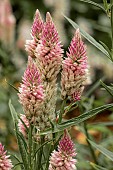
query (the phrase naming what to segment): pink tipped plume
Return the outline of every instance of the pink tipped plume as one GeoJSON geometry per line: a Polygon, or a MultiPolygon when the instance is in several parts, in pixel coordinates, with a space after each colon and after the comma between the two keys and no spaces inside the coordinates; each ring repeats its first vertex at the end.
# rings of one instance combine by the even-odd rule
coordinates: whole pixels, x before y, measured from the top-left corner
{"type": "Polygon", "coordinates": [[[36,61],[43,76],[44,81],[52,82],[52,81],[56,82],[57,74],[59,73],[61,66],[62,59],[62,55],[63,51],[61,47],[61,42],[60,44],[58,33],[55,27],[50,14],[49,15],[49,11],[46,16],[46,21],[43,28],[42,32],[41,43],[37,46],[36,51],[36,61]]]}
{"type": "Polygon", "coordinates": [[[64,134],[62,138],[59,142],[58,149],[58,151],[54,150],[51,155],[50,160],[49,170],[76,170],[76,166],[75,165],[77,161],[73,158],[76,156],[75,147],[74,149],[74,144],[71,139],[66,129],[64,132],[64,134]]]}
{"type": "MultiPolygon", "coordinates": [[[[29,120],[36,121],[36,119],[42,112],[42,106],[44,98],[44,93],[43,86],[42,86],[39,72],[36,66],[31,57],[30,58],[29,56],[28,61],[27,69],[25,70],[21,85],[19,89],[19,94],[18,94],[20,102],[23,106],[26,116],[29,120]]],[[[37,123],[39,123],[38,120],[37,123]]]]}
{"type": "Polygon", "coordinates": [[[62,67],[63,68],[61,81],[62,91],[62,97],[64,98],[68,97],[72,99],[71,100],[77,101],[81,99],[81,97],[84,87],[85,84],[87,79],[88,79],[88,64],[86,52],[86,47],[83,42],[80,34],[79,29],[77,29],[75,33],[74,37],[71,42],[69,49],[69,53],[67,53],[67,57],[68,56],[63,62],[62,67]]]}
{"type": "Polygon", "coordinates": [[[35,15],[31,31],[31,35],[33,39],[31,40],[26,40],[26,43],[25,48],[29,55],[33,58],[37,57],[35,55],[35,50],[37,46],[40,42],[42,33],[43,26],[44,24],[39,11],[37,8],[35,15]]]}
{"type": "Polygon", "coordinates": [[[11,160],[9,159],[10,155],[6,155],[7,151],[4,150],[4,146],[0,143],[0,170],[11,170],[13,167],[11,160]]]}
{"type": "Polygon", "coordinates": [[[43,21],[40,14],[39,10],[37,8],[35,15],[33,23],[31,32],[32,36],[36,38],[38,40],[42,39],[41,38],[41,35],[43,27],[43,21]]]}

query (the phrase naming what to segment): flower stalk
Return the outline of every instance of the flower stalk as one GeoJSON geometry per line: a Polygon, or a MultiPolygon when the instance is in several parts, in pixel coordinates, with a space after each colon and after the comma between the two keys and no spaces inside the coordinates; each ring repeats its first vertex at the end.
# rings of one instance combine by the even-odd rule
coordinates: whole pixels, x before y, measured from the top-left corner
{"type": "Polygon", "coordinates": [[[92,146],[88,140],[89,138],[90,140],[90,137],[88,132],[86,123],[84,123],[84,128],[87,139],[86,139],[91,153],[93,159],[96,164],[98,165],[98,163],[94,150],[92,146]]]}
{"type": "Polygon", "coordinates": [[[111,0],[110,5],[111,3],[111,35],[112,47],[112,52],[111,50],[112,54],[112,59],[113,57],[113,0],[111,0]]]}

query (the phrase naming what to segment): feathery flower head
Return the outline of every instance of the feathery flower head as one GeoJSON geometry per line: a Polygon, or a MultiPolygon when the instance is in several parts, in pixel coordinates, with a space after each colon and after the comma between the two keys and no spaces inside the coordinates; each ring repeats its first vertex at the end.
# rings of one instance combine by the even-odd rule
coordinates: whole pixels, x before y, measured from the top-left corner
{"type": "Polygon", "coordinates": [[[78,64],[82,62],[85,62],[87,58],[86,51],[86,46],[85,46],[83,41],[82,40],[79,30],[80,29],[77,29],[73,38],[70,45],[69,50],[69,54],[67,51],[67,56],[73,60],[73,62],[78,62],[78,64]]]}
{"type": "Polygon", "coordinates": [[[64,98],[68,96],[69,97],[75,101],[76,101],[80,100],[84,87],[86,81],[88,77],[88,64],[86,52],[86,47],[83,42],[80,34],[79,29],[77,29],[75,33],[74,37],[71,42],[69,49],[69,53],[67,53],[67,57],[68,56],[63,62],[62,67],[63,68],[62,75],[61,83],[62,89],[62,97],[64,98]]]}
{"type": "Polygon", "coordinates": [[[26,115],[23,114],[20,114],[20,118],[21,118],[21,120],[19,119],[19,122],[18,122],[18,128],[19,128],[19,130],[23,134],[24,137],[26,137],[27,136],[26,128],[25,128],[24,124],[26,125],[27,128],[29,128],[30,124],[29,124],[29,120],[27,119],[26,115]],[[21,120],[23,120],[21,121],[21,120]],[[24,121],[22,122],[22,121],[24,121]],[[23,123],[24,122],[24,124],[23,123]]]}
{"type": "Polygon", "coordinates": [[[72,156],[76,156],[74,145],[73,141],[72,141],[70,136],[67,130],[65,128],[64,133],[64,134],[62,138],[59,142],[58,151],[62,152],[65,156],[66,153],[66,155],[74,157],[72,156]]]}
{"type": "Polygon", "coordinates": [[[9,159],[10,155],[6,155],[7,151],[4,150],[4,146],[0,143],[0,170],[11,170],[13,166],[11,160],[9,159]]]}
{"type": "Polygon", "coordinates": [[[52,18],[49,12],[47,12],[46,17],[46,22],[45,23],[43,32],[42,37],[42,44],[45,46],[49,46],[50,47],[55,45],[59,43],[59,38],[58,33],[52,20],[52,18]]]}
{"type": "Polygon", "coordinates": [[[62,55],[63,51],[61,47],[62,47],[60,42],[59,39],[58,33],[52,20],[51,16],[49,12],[47,12],[46,17],[46,23],[45,21],[44,26],[42,32],[41,40],[40,44],[37,45],[36,52],[35,51],[36,56],[36,60],[38,65],[39,65],[39,70],[40,68],[41,72],[48,81],[52,81],[56,79],[56,77],[60,70],[62,59],[62,55]]]}
{"type": "Polygon", "coordinates": [[[31,40],[26,40],[25,50],[28,52],[28,56],[29,55],[33,58],[37,57],[35,55],[35,50],[38,44],[40,44],[42,33],[43,26],[44,24],[39,11],[37,8],[35,15],[33,23],[31,30],[31,34],[33,39],[31,40]]]}
{"type": "Polygon", "coordinates": [[[31,57],[29,57],[28,60],[28,64],[27,68],[24,73],[23,80],[22,78],[22,83],[19,89],[19,94],[18,94],[20,101],[20,103],[23,105],[26,115],[28,111],[29,114],[37,115],[39,110],[40,105],[44,99],[44,95],[43,86],[42,86],[39,72],[31,57]]]}
{"type": "Polygon", "coordinates": [[[64,132],[64,134],[62,138],[59,143],[58,147],[58,151],[54,150],[51,155],[50,160],[49,170],[76,170],[76,166],[75,165],[77,161],[75,160],[77,159],[72,158],[76,156],[75,147],[74,149],[74,144],[71,139],[66,129],[64,132]]]}
{"type": "Polygon", "coordinates": [[[35,15],[32,27],[31,32],[32,36],[36,38],[38,40],[40,40],[43,27],[43,21],[40,14],[39,10],[37,8],[35,15]]]}

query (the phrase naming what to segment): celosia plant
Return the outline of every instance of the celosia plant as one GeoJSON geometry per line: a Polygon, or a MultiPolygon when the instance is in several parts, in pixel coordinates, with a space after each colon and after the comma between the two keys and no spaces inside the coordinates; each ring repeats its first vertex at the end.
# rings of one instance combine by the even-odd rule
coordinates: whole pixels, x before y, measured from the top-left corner
{"type": "MultiPolygon", "coordinates": [[[[86,50],[86,46],[82,40],[80,31],[81,30],[77,29],[72,40],[67,53],[67,57],[63,58],[63,47],[61,44],[57,29],[56,28],[52,19],[51,15],[47,11],[46,17],[46,21],[44,22],[41,17],[40,13],[37,9],[31,31],[32,40],[27,40],[25,47],[28,54],[28,63],[18,91],[19,101],[22,105],[24,113],[19,115],[17,114],[12,105],[11,102],[9,104],[11,111],[15,124],[16,134],[20,151],[21,159],[15,159],[18,160],[17,167],[19,164],[22,170],[73,170],[77,169],[77,161],[76,156],[77,152],[75,148],[74,142],[72,141],[67,129],[67,128],[71,126],[76,125],[104,110],[113,106],[112,104],[105,105],[91,110],[87,112],[83,113],[79,116],[70,120],[65,120],[65,114],[78,107],[80,107],[82,113],[84,110],[84,106],[81,101],[84,88],[87,83],[88,79],[88,59],[86,50]],[[57,82],[57,77],[61,75],[61,101],[60,110],[57,110],[57,97],[58,99],[57,91],[58,87],[57,82]],[[61,138],[61,133],[64,135],[61,138]],[[68,100],[70,104],[67,103],[68,100]]],[[[2,151],[0,159],[6,162],[6,158],[9,158],[4,156],[6,152],[2,151]]],[[[96,164],[95,154],[89,142],[88,143],[93,157],[96,164]]],[[[85,127],[86,134],[88,138],[87,128],[85,127]]],[[[9,160],[9,162],[10,168],[13,166],[9,160]]],[[[82,34],[84,34],[83,30],[82,34]]]]}

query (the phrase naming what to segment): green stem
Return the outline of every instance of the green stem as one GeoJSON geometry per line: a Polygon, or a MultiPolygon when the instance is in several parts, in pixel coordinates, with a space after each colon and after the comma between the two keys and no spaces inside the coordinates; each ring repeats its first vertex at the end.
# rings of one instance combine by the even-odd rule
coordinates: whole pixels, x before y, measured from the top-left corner
{"type": "Polygon", "coordinates": [[[64,110],[66,103],[67,99],[64,99],[62,102],[61,109],[59,114],[59,118],[58,123],[61,123],[62,119],[62,115],[64,114],[64,110]]]}
{"type": "MultiPolygon", "coordinates": [[[[98,166],[98,160],[97,162],[96,156],[92,147],[88,140],[87,140],[88,145],[93,159],[94,160],[94,164],[95,162],[98,166]]],[[[88,139],[90,139],[89,133],[88,132],[86,123],[84,122],[83,124],[85,133],[87,138],[88,139]]],[[[81,101],[79,103],[79,108],[81,112],[82,114],[83,112],[83,107],[81,101]]]]}
{"type": "Polygon", "coordinates": [[[29,129],[28,140],[29,154],[28,158],[29,162],[28,161],[29,165],[29,170],[33,170],[33,159],[32,161],[33,155],[33,148],[32,143],[33,145],[32,138],[32,133],[33,129],[32,124],[29,129]]]}
{"type": "MultiPolygon", "coordinates": [[[[37,167],[38,165],[37,170],[43,169],[41,167],[42,159],[43,151],[43,147],[41,147],[39,152],[38,155],[38,163],[37,167]]],[[[41,136],[40,139],[41,137],[41,145],[43,145],[45,136],[41,136]]]]}
{"type": "MultiPolygon", "coordinates": [[[[113,50],[113,0],[110,1],[111,5],[111,36],[112,46],[112,50],[113,50]]],[[[110,51],[112,52],[112,59],[113,57],[113,51],[110,51]]]]}
{"type": "MultiPolygon", "coordinates": [[[[97,164],[98,166],[98,160],[97,162],[96,156],[92,147],[88,140],[87,141],[87,142],[89,146],[90,151],[92,155],[92,157],[96,165],[97,164]]],[[[87,139],[90,139],[89,134],[88,132],[86,123],[84,123],[84,128],[87,139]]]]}

